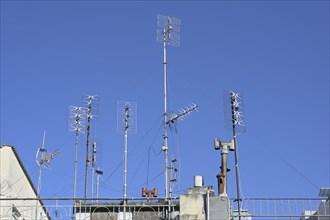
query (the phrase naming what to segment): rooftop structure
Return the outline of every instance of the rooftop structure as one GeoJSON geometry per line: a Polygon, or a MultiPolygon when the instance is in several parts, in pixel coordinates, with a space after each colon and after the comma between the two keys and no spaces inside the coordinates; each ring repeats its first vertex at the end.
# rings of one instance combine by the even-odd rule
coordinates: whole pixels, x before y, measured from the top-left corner
{"type": "Polygon", "coordinates": [[[7,145],[3,145],[0,149],[0,219],[28,219],[30,218],[35,219],[39,218],[46,219],[50,219],[42,201],[40,200],[31,200],[25,201],[19,199],[21,198],[26,198],[37,199],[37,191],[24,166],[19,156],[14,147],[7,145]],[[9,199],[15,198],[15,201],[9,199]],[[3,200],[8,199],[10,200],[3,200]]]}

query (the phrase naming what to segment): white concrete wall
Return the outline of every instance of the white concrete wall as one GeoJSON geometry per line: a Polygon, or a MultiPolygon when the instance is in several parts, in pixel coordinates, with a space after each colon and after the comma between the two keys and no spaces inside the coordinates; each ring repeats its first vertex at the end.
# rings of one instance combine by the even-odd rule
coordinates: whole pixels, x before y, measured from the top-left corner
{"type": "Polygon", "coordinates": [[[204,220],[206,219],[204,201],[204,195],[194,194],[183,195],[185,194],[181,195],[180,196],[180,219],[187,220],[196,220],[196,219],[200,220],[204,220]]]}
{"type": "MultiPolygon", "coordinates": [[[[0,198],[36,198],[36,194],[33,189],[20,164],[16,157],[12,147],[6,146],[2,146],[0,149],[0,198]]],[[[21,215],[18,219],[47,219],[46,213],[41,207],[40,202],[35,201],[31,200],[27,201],[17,200],[0,200],[0,219],[12,219],[12,207],[15,206],[21,215]],[[36,208],[38,204],[38,218],[35,218],[36,208]]]]}

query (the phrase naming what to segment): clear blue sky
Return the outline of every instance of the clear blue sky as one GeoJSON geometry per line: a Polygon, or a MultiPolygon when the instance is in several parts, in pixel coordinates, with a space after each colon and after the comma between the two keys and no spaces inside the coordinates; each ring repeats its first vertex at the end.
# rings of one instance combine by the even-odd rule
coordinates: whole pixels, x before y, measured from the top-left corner
{"type": "MultiPolygon", "coordinates": [[[[151,146],[149,174],[151,180],[164,170],[163,154],[156,156],[162,145],[163,82],[162,61],[162,45],[156,42],[156,14],[173,16],[181,19],[181,47],[168,47],[169,112],[174,112],[191,103],[197,103],[201,109],[185,120],[178,123],[177,132],[170,132],[169,141],[170,154],[179,159],[180,182],[174,189],[176,196],[193,185],[193,175],[204,175],[205,185],[212,185],[216,188],[216,175],[219,171],[220,153],[213,149],[213,139],[231,140],[231,131],[225,129],[223,90],[233,90],[243,92],[244,96],[247,131],[238,137],[238,150],[242,192],[244,197],[317,197],[320,186],[329,188],[329,1],[159,1],[1,1],[1,143],[15,146],[28,172],[37,186],[38,167],[35,161],[35,155],[42,142],[43,129],[46,133],[46,148],[50,151],[60,148],[62,154],[51,162],[52,169],[43,171],[41,197],[73,197],[74,133],[67,131],[68,106],[81,104],[83,94],[99,95],[98,116],[93,123],[93,136],[97,141],[102,153],[98,158],[104,174],[100,184],[100,197],[122,197],[123,167],[116,168],[123,158],[123,134],[117,131],[117,100],[138,102],[138,134],[129,136],[128,197],[139,197],[147,175],[148,150],[151,146]]],[[[85,139],[82,135],[79,149],[78,196],[83,196],[85,139]]],[[[229,157],[229,196],[233,198],[236,194],[235,187],[234,158],[232,153],[229,157]]],[[[160,195],[164,195],[164,175],[159,175],[148,187],[159,187],[160,195]]]]}

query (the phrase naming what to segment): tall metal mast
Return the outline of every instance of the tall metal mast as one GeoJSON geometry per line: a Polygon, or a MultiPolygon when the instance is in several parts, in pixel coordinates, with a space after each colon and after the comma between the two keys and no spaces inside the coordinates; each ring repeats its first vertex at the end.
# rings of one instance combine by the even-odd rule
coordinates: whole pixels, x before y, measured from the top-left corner
{"type": "Polygon", "coordinates": [[[95,149],[97,149],[96,146],[96,142],[95,140],[92,146],[92,169],[91,173],[92,177],[92,181],[91,186],[92,184],[92,190],[91,188],[92,192],[91,197],[94,198],[94,187],[95,171],[96,155],[97,150],[95,149]]]}
{"type": "Polygon", "coordinates": [[[133,102],[122,101],[118,101],[117,106],[117,128],[119,132],[122,127],[123,123],[121,122],[124,122],[124,128],[123,126],[124,134],[124,165],[123,186],[123,192],[124,196],[123,207],[123,219],[126,219],[126,215],[127,193],[127,170],[128,148],[128,133],[136,133],[137,125],[137,104],[133,102]]]}
{"type": "MultiPolygon", "coordinates": [[[[86,199],[87,195],[87,188],[88,170],[88,166],[90,161],[89,154],[90,141],[91,125],[91,119],[95,116],[93,115],[92,114],[92,106],[93,100],[97,99],[97,96],[93,95],[88,95],[87,98],[87,111],[86,109],[87,115],[87,132],[86,151],[86,156],[85,175],[85,182],[84,195],[84,199],[86,199]]],[[[86,203],[86,200],[85,201],[86,203]]]]}
{"type": "MultiPolygon", "coordinates": [[[[37,197],[41,196],[40,195],[41,188],[41,184],[42,168],[45,167],[49,168],[50,166],[49,164],[50,160],[57,156],[59,154],[59,150],[58,149],[51,153],[46,156],[47,149],[44,148],[45,139],[46,133],[46,131],[44,131],[43,136],[42,147],[40,148],[38,148],[36,155],[36,163],[38,164],[39,168],[38,186],[37,193],[37,197]]],[[[35,219],[37,219],[38,211],[38,205],[39,201],[36,201],[36,208],[35,215],[35,219]]]]}
{"type": "Polygon", "coordinates": [[[231,92],[230,93],[230,97],[232,121],[232,126],[233,136],[235,161],[236,181],[237,201],[238,210],[238,214],[239,220],[241,220],[241,208],[240,187],[239,172],[238,163],[237,142],[236,136],[236,132],[237,126],[242,126],[245,130],[245,125],[242,119],[243,115],[242,116],[241,105],[242,102],[239,101],[241,98],[239,93],[231,92]]]}
{"type": "Polygon", "coordinates": [[[127,189],[127,148],[128,138],[129,118],[129,107],[127,106],[125,106],[125,118],[124,120],[125,124],[124,137],[124,220],[126,220],[126,207],[127,189]]]}
{"type": "Polygon", "coordinates": [[[168,145],[167,122],[167,62],[166,51],[167,45],[178,46],[180,45],[180,37],[178,33],[180,32],[180,23],[181,23],[180,19],[172,18],[174,17],[158,15],[157,18],[157,27],[158,25],[157,34],[157,41],[163,44],[163,64],[164,74],[163,72],[164,80],[164,124],[163,145],[162,150],[164,151],[165,161],[165,196],[167,200],[169,197],[169,182],[168,175],[169,177],[168,154],[168,145]]]}
{"type": "Polygon", "coordinates": [[[74,131],[75,133],[75,152],[74,171],[74,193],[73,197],[76,198],[77,179],[78,159],[79,133],[79,132],[83,132],[82,129],[84,125],[83,124],[85,110],[83,107],[71,106],[69,108],[69,131],[74,131]],[[73,121],[70,120],[74,119],[73,120],[73,121]]]}

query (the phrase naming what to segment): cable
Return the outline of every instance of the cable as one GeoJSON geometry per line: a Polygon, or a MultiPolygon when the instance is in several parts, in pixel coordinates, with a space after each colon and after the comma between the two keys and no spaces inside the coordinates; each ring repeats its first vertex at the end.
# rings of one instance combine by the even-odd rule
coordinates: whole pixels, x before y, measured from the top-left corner
{"type": "MultiPolygon", "coordinates": [[[[145,154],[138,167],[131,180],[129,181],[131,182],[133,181],[140,169],[143,163],[144,162],[147,155],[148,154],[150,154],[150,148],[152,148],[155,156],[158,156],[155,153],[154,148],[152,146],[154,143],[156,139],[156,138],[159,134],[161,130],[162,126],[161,124],[157,132],[154,137],[150,146],[148,149],[148,150],[147,154],[145,154]]],[[[148,164],[149,162],[150,156],[149,158],[148,156],[148,164]]],[[[160,151],[159,155],[161,153],[160,151]]]]}
{"type": "MultiPolygon", "coordinates": [[[[165,171],[166,170],[163,171],[149,181],[147,182],[150,183],[152,182],[162,175],[165,171]]],[[[146,183],[144,183],[142,184],[128,189],[130,190],[138,188],[144,185],[146,185],[146,183]]]]}
{"type": "MultiPolygon", "coordinates": [[[[145,134],[136,145],[139,146],[140,144],[143,140],[151,131],[159,121],[162,117],[162,116],[157,119],[157,120],[152,126],[145,134]]],[[[123,161],[119,162],[119,163],[115,169],[105,180],[106,181],[108,181],[110,177],[112,177],[120,167],[123,163],[123,161]]],[[[134,148],[133,152],[131,153],[133,153],[139,148],[134,148]]]]}
{"type": "Polygon", "coordinates": [[[148,154],[147,169],[146,183],[147,181],[146,185],[147,190],[148,188],[149,175],[149,171],[150,159],[150,155],[151,145],[148,150],[148,154]]]}
{"type": "Polygon", "coordinates": [[[280,160],[286,164],[291,168],[302,177],[314,187],[319,190],[320,190],[320,187],[319,187],[315,184],[301,172],[286,160],[274,152],[272,152],[275,156],[279,158],[280,160]]]}
{"type": "Polygon", "coordinates": [[[101,183],[105,185],[109,188],[111,188],[116,191],[118,192],[122,192],[121,188],[117,187],[114,186],[106,182],[106,181],[102,176],[101,178],[102,182],[101,183]]]}
{"type": "MultiPolygon", "coordinates": [[[[156,72],[158,72],[159,69],[161,69],[161,65],[160,67],[157,63],[157,67],[155,64],[155,67],[151,70],[153,71],[151,71],[146,74],[145,75],[144,77],[140,77],[140,79],[137,83],[135,82],[134,81],[135,86],[131,86],[130,89],[131,87],[131,91],[134,90],[139,89],[137,88],[143,84],[144,83],[141,83],[146,81],[146,79],[150,79],[150,76],[156,72]]],[[[143,74],[135,74],[140,76],[143,74]]]]}
{"type": "MultiPolygon", "coordinates": [[[[22,176],[15,181],[11,184],[6,187],[8,188],[6,188],[1,192],[4,193],[5,193],[19,181],[23,178],[27,176],[25,175],[22,176]]],[[[33,173],[32,171],[32,175],[34,175],[36,171],[35,169],[33,173]]]]}

